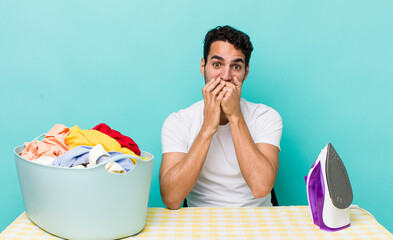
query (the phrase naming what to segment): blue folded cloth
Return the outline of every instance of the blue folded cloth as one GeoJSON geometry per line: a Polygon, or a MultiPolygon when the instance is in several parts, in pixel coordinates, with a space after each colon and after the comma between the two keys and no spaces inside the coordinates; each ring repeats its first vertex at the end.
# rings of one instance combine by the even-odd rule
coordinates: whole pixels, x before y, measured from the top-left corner
{"type": "MultiPolygon", "coordinates": [[[[94,147],[82,145],[72,149],[57,157],[52,161],[52,166],[67,167],[69,168],[84,164],[86,165],[89,164],[89,158],[88,160],[90,150],[94,147]]],[[[115,161],[115,162],[122,166],[126,172],[127,172],[134,168],[133,162],[129,158],[126,158],[115,161]]],[[[107,153],[111,156],[101,156],[97,161],[97,165],[106,161],[115,156],[121,155],[125,154],[120,152],[112,151],[107,153]]]]}

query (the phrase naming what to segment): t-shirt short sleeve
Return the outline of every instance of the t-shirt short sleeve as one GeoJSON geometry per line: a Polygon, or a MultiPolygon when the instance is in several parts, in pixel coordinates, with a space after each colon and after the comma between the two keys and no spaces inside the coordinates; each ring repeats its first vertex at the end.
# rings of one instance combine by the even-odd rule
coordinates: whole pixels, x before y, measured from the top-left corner
{"type": "Polygon", "coordinates": [[[278,112],[273,109],[269,107],[267,110],[261,111],[257,111],[257,114],[255,122],[256,128],[256,133],[254,139],[255,143],[267,143],[276,146],[280,149],[280,141],[281,139],[283,126],[282,119],[278,112]]]}
{"type": "Polygon", "coordinates": [[[171,113],[165,121],[162,128],[161,135],[162,153],[173,152],[182,152],[187,153],[188,149],[187,137],[187,133],[186,129],[182,123],[180,118],[177,113],[171,113]]]}

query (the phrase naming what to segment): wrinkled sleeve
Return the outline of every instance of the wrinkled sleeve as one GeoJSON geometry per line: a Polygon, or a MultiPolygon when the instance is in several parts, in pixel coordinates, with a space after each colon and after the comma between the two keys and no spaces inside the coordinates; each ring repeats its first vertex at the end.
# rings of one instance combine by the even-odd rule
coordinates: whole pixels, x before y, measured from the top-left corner
{"type": "Polygon", "coordinates": [[[283,126],[282,119],[278,112],[271,108],[269,108],[268,112],[261,112],[257,114],[255,125],[256,124],[257,132],[254,139],[255,143],[266,143],[271,144],[278,147],[281,152],[280,143],[282,134],[283,126]]]}
{"type": "Polygon", "coordinates": [[[186,129],[183,125],[180,118],[174,113],[171,113],[165,121],[162,128],[161,137],[162,149],[162,153],[173,152],[182,152],[187,153],[187,134],[186,129]]]}

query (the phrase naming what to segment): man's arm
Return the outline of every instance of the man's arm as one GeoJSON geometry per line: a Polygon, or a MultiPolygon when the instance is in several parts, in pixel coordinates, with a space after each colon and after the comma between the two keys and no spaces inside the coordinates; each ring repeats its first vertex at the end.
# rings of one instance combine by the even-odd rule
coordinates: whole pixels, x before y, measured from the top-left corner
{"type": "Polygon", "coordinates": [[[232,136],[236,154],[242,175],[250,188],[255,198],[260,198],[269,194],[273,188],[279,165],[279,149],[275,146],[269,144],[261,143],[255,144],[250,133],[240,109],[241,83],[235,76],[234,82],[236,84],[228,83],[224,89],[225,95],[221,104],[224,112],[230,123],[232,136]]]}
{"type": "Polygon", "coordinates": [[[213,80],[207,83],[202,90],[204,101],[204,117],[203,124],[188,153],[170,152],[172,153],[164,153],[162,159],[160,171],[160,189],[162,198],[165,205],[171,209],[178,209],[186,196],[190,193],[196,182],[199,176],[208,152],[212,138],[216,131],[217,131],[220,119],[220,103],[225,93],[221,91],[224,87],[225,83],[219,79],[213,80]]]}
{"type": "Polygon", "coordinates": [[[230,121],[232,136],[238,161],[242,175],[250,188],[255,198],[259,198],[267,196],[271,191],[274,185],[278,170],[279,164],[279,149],[273,145],[265,143],[254,143],[243,117],[242,116],[238,119],[234,119],[230,121]]]}
{"type": "Polygon", "coordinates": [[[182,202],[191,191],[199,176],[202,168],[211,142],[212,136],[201,131],[195,140],[188,153],[184,153],[172,152],[163,154],[160,172],[160,190],[163,201],[166,206],[171,209],[176,209],[180,208],[182,202]]]}

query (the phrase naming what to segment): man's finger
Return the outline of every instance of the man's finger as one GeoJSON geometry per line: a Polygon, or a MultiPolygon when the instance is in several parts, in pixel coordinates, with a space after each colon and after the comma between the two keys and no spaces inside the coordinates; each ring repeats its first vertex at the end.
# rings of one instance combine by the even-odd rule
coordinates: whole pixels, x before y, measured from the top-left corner
{"type": "Polygon", "coordinates": [[[211,85],[211,84],[214,80],[213,78],[211,81],[207,82],[203,88],[202,87],[202,91],[206,90],[207,87],[211,85]]]}
{"type": "Polygon", "coordinates": [[[234,83],[236,87],[240,92],[242,87],[242,83],[235,75],[234,77],[234,83]]]}
{"type": "Polygon", "coordinates": [[[234,82],[238,92],[239,96],[241,95],[242,86],[243,82],[241,82],[235,75],[234,78],[234,82]]]}
{"type": "Polygon", "coordinates": [[[232,87],[229,87],[227,86],[222,90],[225,91],[226,95],[225,93],[224,100],[225,100],[229,99],[233,94],[236,90],[232,87]]]}
{"type": "Polygon", "coordinates": [[[216,87],[212,92],[212,95],[215,96],[223,89],[226,85],[225,81],[221,81],[219,85],[217,86],[216,87]]]}
{"type": "Polygon", "coordinates": [[[236,89],[238,87],[236,85],[230,82],[226,82],[226,87],[233,89],[236,89]]]}
{"type": "Polygon", "coordinates": [[[214,81],[215,79],[210,80],[212,81],[207,82],[203,88],[202,89],[202,93],[204,97],[204,99],[206,99],[208,94],[208,89],[214,81]]]}
{"type": "Polygon", "coordinates": [[[236,87],[240,87],[242,84],[242,82],[236,77],[238,76],[234,76],[234,83],[236,87]]]}
{"type": "Polygon", "coordinates": [[[218,103],[221,103],[222,100],[226,94],[226,90],[224,89],[220,91],[216,99],[217,104],[218,103]]]}
{"type": "Polygon", "coordinates": [[[206,84],[206,91],[207,93],[213,91],[217,86],[220,82],[220,78],[216,78],[218,79],[213,80],[206,84]]]}

